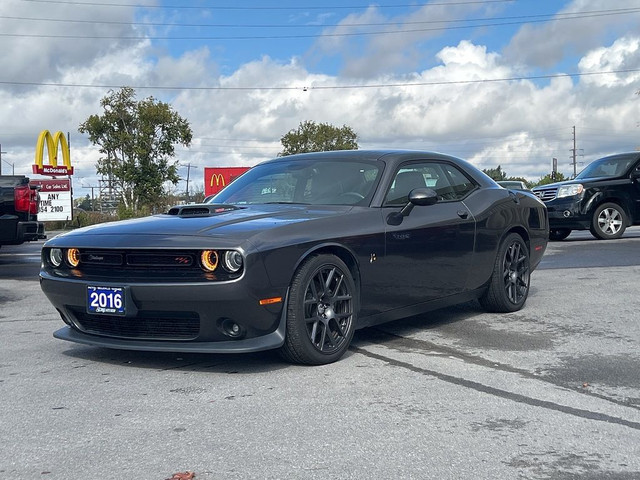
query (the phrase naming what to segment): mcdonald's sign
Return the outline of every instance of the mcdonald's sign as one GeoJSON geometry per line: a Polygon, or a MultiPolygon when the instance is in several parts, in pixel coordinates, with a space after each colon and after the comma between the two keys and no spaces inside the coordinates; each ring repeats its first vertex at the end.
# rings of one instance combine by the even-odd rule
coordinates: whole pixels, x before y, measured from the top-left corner
{"type": "Polygon", "coordinates": [[[59,131],[52,135],[48,130],[44,130],[39,133],[36,147],[35,158],[35,162],[32,167],[33,173],[38,174],[55,176],[58,175],[73,175],[73,169],[70,159],[70,152],[67,140],[63,132],[59,131]],[[46,166],[43,159],[45,146],[47,149],[49,163],[46,166]],[[63,165],[58,166],[58,150],[60,149],[62,154],[63,165]]]}
{"type": "Polygon", "coordinates": [[[218,193],[220,191],[230,183],[249,169],[249,167],[218,167],[220,168],[205,167],[204,171],[205,175],[205,196],[207,196],[218,193]]]}

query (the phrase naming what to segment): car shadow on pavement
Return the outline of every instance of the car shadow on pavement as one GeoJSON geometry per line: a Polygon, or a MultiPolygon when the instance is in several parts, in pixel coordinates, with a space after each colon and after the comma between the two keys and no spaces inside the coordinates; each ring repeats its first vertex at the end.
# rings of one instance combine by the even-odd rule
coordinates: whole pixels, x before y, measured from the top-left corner
{"type": "MultiPolygon", "coordinates": [[[[78,360],[121,366],[131,368],[159,370],[182,370],[187,371],[238,374],[260,373],[293,367],[309,368],[301,365],[292,365],[281,358],[276,351],[268,351],[238,354],[173,353],[169,352],[147,352],[128,350],[120,350],[80,345],[75,345],[61,352],[66,356],[78,360]]],[[[411,336],[414,332],[434,329],[468,319],[485,313],[476,300],[466,303],[387,323],[379,326],[360,329],[355,332],[354,341],[381,344],[392,341],[394,336],[411,336]]],[[[346,353],[345,358],[353,354],[353,350],[346,353]]]]}
{"type": "Polygon", "coordinates": [[[360,341],[384,344],[385,339],[392,340],[388,335],[403,336],[401,337],[410,336],[418,332],[440,328],[446,325],[453,324],[487,313],[476,300],[470,302],[443,308],[422,314],[371,327],[356,331],[354,338],[360,341]]]}
{"type": "Polygon", "coordinates": [[[111,349],[79,345],[67,349],[62,352],[65,356],[80,360],[138,369],[149,369],[161,371],[170,370],[177,370],[234,374],[267,372],[292,366],[281,359],[276,351],[270,351],[239,354],[172,353],[168,352],[147,352],[111,349]]]}

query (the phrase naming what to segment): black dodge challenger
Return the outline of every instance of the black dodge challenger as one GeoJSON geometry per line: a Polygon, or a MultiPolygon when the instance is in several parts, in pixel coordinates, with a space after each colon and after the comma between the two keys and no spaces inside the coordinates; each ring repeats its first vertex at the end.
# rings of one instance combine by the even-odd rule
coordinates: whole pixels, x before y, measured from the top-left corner
{"type": "Polygon", "coordinates": [[[356,329],[475,299],[491,312],[512,312],[522,308],[529,293],[531,273],[539,263],[548,243],[548,216],[544,204],[529,192],[502,189],[482,172],[463,160],[438,153],[413,151],[361,151],[355,150],[292,155],[265,162],[246,172],[206,204],[175,206],[164,214],[83,228],[50,239],[42,249],[41,287],[67,325],[54,333],[57,338],[85,344],[122,349],[183,352],[247,352],[276,349],[289,361],[307,364],[324,364],[338,360],[346,351],[356,329]]]}

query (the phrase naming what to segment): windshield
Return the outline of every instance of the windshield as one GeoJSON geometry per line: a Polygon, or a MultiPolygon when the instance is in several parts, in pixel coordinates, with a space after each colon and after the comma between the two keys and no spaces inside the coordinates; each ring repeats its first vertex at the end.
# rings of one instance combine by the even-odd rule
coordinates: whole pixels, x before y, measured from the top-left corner
{"type": "Polygon", "coordinates": [[[377,161],[356,161],[341,159],[332,160],[324,159],[312,160],[306,159],[283,160],[265,163],[255,167],[230,184],[209,201],[210,203],[243,204],[287,203],[317,205],[368,205],[372,197],[384,164],[377,161]]]}
{"type": "Polygon", "coordinates": [[[591,163],[574,178],[578,179],[582,179],[602,177],[615,177],[620,176],[627,172],[631,165],[637,159],[637,155],[627,155],[623,156],[614,156],[602,158],[591,163]]]}

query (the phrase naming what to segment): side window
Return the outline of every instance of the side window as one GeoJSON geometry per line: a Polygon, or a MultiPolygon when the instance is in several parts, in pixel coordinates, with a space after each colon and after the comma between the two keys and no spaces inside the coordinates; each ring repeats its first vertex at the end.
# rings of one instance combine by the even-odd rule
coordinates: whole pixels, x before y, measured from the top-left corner
{"type": "Polygon", "coordinates": [[[430,188],[436,191],[439,201],[455,201],[464,197],[476,187],[458,168],[450,164],[433,162],[407,164],[398,170],[385,199],[384,205],[405,205],[408,201],[408,193],[415,188],[430,188]]]}
{"type": "Polygon", "coordinates": [[[476,188],[476,185],[463,173],[456,167],[450,164],[443,164],[444,168],[449,178],[451,187],[453,191],[453,196],[455,200],[459,200],[465,197],[476,188]]]}

